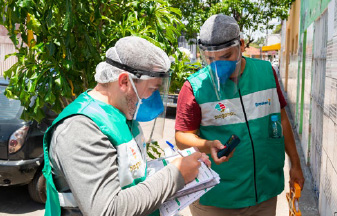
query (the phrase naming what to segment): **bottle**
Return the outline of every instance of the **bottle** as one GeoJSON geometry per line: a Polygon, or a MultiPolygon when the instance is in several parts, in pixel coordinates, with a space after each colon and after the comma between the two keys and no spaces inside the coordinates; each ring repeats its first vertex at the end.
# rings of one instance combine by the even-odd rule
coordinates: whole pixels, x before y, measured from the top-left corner
{"type": "Polygon", "coordinates": [[[282,132],[282,127],[280,122],[279,119],[278,115],[272,115],[271,118],[270,130],[270,134],[269,134],[271,138],[281,138],[283,133],[282,132]]]}

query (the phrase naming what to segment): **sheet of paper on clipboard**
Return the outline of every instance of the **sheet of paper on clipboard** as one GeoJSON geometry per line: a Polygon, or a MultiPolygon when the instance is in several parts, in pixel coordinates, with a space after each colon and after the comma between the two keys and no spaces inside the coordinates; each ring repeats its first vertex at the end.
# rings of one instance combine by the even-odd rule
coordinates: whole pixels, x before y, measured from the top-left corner
{"type": "MultiPolygon", "coordinates": [[[[201,163],[201,167],[199,169],[199,173],[197,177],[191,182],[186,185],[174,195],[164,202],[159,209],[162,216],[170,216],[174,215],[178,212],[186,207],[199,198],[216,185],[220,182],[219,175],[211,169],[207,167],[204,163],[201,163]]],[[[180,155],[176,154],[165,158],[161,158],[154,160],[148,162],[148,176],[149,176],[158,171],[167,165],[171,161],[178,157],[182,157],[180,155]]],[[[183,155],[187,156],[195,152],[194,148],[190,148],[182,151],[183,155]]]]}

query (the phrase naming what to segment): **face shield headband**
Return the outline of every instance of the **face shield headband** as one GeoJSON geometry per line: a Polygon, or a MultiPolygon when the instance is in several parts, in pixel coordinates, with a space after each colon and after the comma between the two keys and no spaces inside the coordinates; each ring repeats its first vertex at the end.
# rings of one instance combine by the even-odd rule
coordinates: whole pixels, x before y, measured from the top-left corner
{"type": "Polygon", "coordinates": [[[224,43],[217,44],[213,44],[207,45],[209,44],[203,44],[199,38],[198,43],[198,45],[201,50],[206,51],[206,50],[211,51],[220,50],[224,48],[230,47],[237,43],[238,41],[240,45],[240,37],[237,37],[229,41],[224,42],[224,43]]]}
{"type": "Polygon", "coordinates": [[[106,58],[106,62],[111,65],[120,69],[128,72],[132,74],[139,79],[141,79],[142,76],[146,76],[154,78],[166,78],[170,76],[170,73],[164,72],[154,72],[141,70],[135,69],[131,67],[120,63],[109,58],[106,58]]]}

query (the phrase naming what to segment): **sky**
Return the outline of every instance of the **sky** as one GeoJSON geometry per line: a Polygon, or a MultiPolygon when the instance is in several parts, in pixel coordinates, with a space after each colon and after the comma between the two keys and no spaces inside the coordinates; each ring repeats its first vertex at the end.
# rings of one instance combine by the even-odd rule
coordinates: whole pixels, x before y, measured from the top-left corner
{"type": "MultiPolygon", "coordinates": [[[[258,30],[254,32],[251,35],[252,38],[257,39],[261,37],[266,37],[267,32],[266,31],[262,32],[258,30]]],[[[281,23],[281,21],[276,18],[272,19],[269,23],[270,25],[274,25],[275,26],[281,23]]],[[[268,34],[271,34],[273,30],[268,30],[268,34]]],[[[245,36],[246,34],[250,34],[249,33],[248,31],[244,31],[245,36]]]]}

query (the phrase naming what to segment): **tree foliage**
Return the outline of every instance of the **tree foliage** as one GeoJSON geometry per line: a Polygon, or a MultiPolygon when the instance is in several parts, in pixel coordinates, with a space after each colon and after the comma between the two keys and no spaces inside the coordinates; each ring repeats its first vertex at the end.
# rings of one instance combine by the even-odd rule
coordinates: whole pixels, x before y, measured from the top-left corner
{"type": "Polygon", "coordinates": [[[185,36],[188,38],[195,38],[201,26],[207,18],[214,14],[223,13],[227,15],[232,16],[236,19],[240,27],[241,31],[249,32],[247,36],[250,42],[251,41],[250,34],[257,30],[264,31],[266,28],[271,29],[274,27],[268,24],[274,18],[286,19],[288,15],[288,11],[291,5],[294,0],[266,0],[262,1],[250,0],[169,0],[173,7],[177,7],[182,11],[182,15],[186,28],[185,36]]]}
{"type": "Polygon", "coordinates": [[[165,0],[100,0],[94,1],[82,0],[0,0],[0,8],[1,16],[6,18],[0,21],[7,29],[10,37],[17,49],[16,53],[11,54],[18,58],[18,62],[5,72],[4,76],[10,78],[10,83],[6,91],[6,96],[10,98],[19,99],[24,107],[22,118],[26,120],[34,119],[39,121],[45,116],[44,109],[48,108],[58,113],[73,99],[88,88],[95,86],[94,75],[96,65],[105,59],[105,53],[108,48],[112,47],[119,38],[132,35],[143,37],[160,47],[170,55],[174,53],[177,46],[177,40],[183,27],[180,19],[181,13],[178,9],[174,8],[165,0]],[[28,42],[28,31],[35,33],[33,39],[28,42]],[[23,41],[17,40],[20,35],[23,41]],[[32,44],[28,49],[28,43],[32,44]]]}
{"type": "MultiPolygon", "coordinates": [[[[79,94],[88,88],[94,87],[93,75],[97,64],[104,59],[104,54],[107,49],[113,46],[118,39],[130,35],[140,36],[152,42],[163,49],[170,55],[175,53],[178,44],[177,39],[182,31],[187,39],[195,38],[203,22],[212,14],[223,13],[235,17],[242,31],[251,32],[273,27],[268,25],[269,20],[276,18],[286,19],[289,8],[293,0],[267,0],[263,1],[245,0],[106,0],[0,0],[0,15],[6,20],[0,20],[0,24],[4,25],[9,32],[9,36],[17,48],[17,52],[13,54],[18,57],[18,62],[5,73],[5,77],[10,77],[10,83],[5,95],[10,98],[19,99],[25,108],[22,117],[27,120],[31,119],[40,120],[44,117],[44,111],[46,107],[58,113],[79,94]],[[28,31],[34,32],[34,38],[29,42],[28,31]],[[26,44],[31,44],[29,49],[26,44]],[[19,36],[23,39],[18,40],[19,36]]],[[[195,71],[196,66],[185,64],[186,58],[176,53],[174,56],[176,62],[172,67],[175,72],[172,76],[172,84],[179,88],[189,73],[195,71]]],[[[248,34],[248,42],[253,41],[248,34]]]]}
{"type": "Polygon", "coordinates": [[[181,89],[183,84],[190,75],[199,70],[202,66],[200,62],[197,62],[191,63],[188,57],[189,56],[184,55],[184,53],[177,51],[173,56],[175,59],[174,63],[173,63],[171,68],[173,73],[172,73],[170,89],[170,92],[173,93],[178,94],[181,89]]]}
{"type": "Polygon", "coordinates": [[[280,34],[280,33],[282,29],[282,24],[278,24],[280,25],[276,25],[276,26],[272,33],[275,34],[280,34]]]}
{"type": "Polygon", "coordinates": [[[257,48],[260,48],[260,45],[264,46],[265,44],[266,46],[265,41],[266,41],[265,37],[258,37],[253,43],[252,42],[250,46],[257,48]]]}

